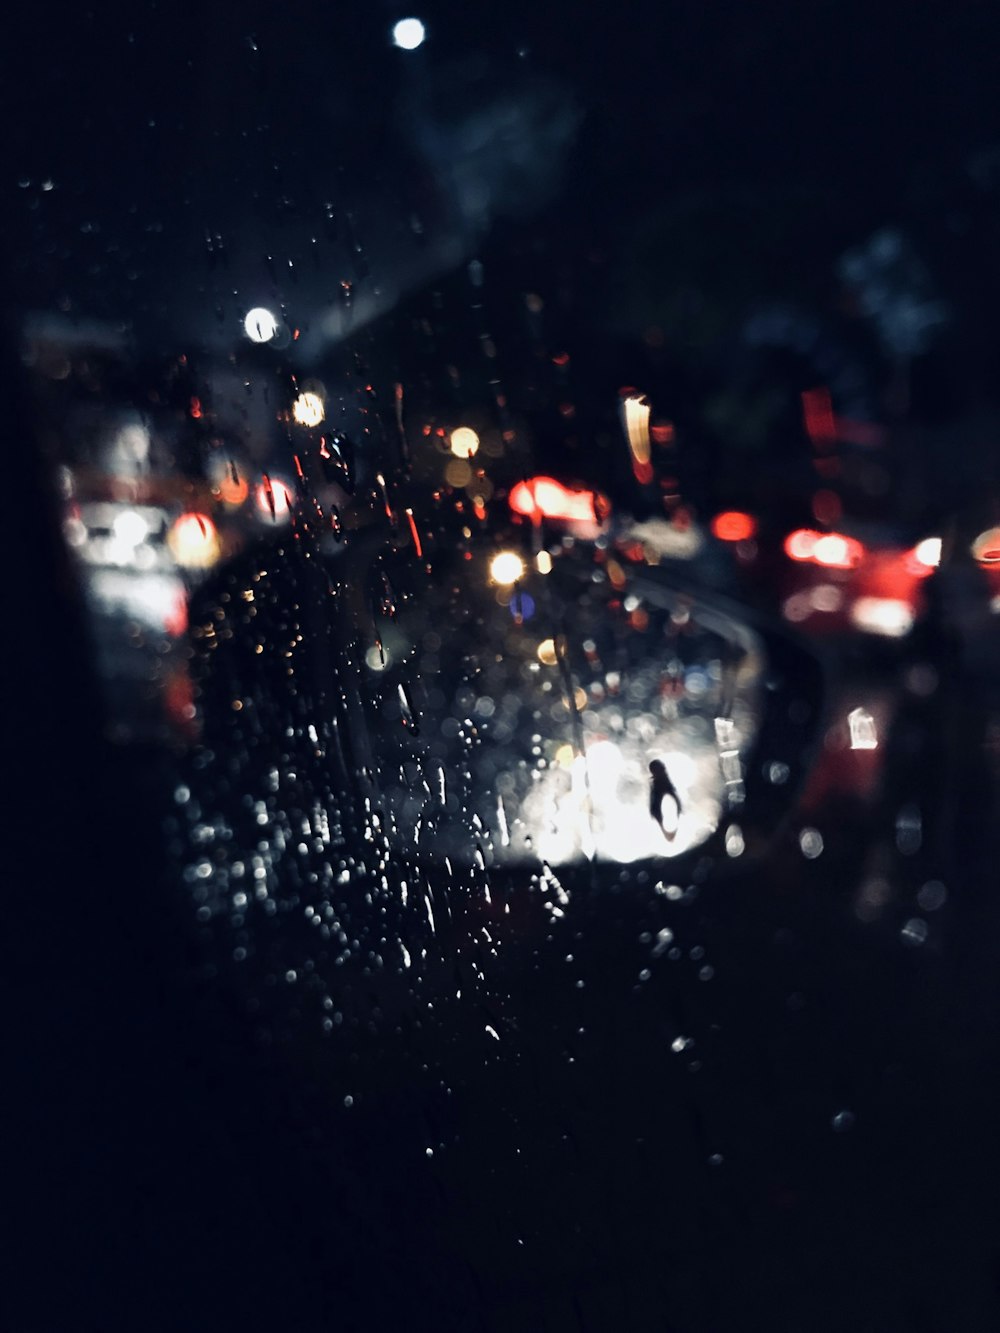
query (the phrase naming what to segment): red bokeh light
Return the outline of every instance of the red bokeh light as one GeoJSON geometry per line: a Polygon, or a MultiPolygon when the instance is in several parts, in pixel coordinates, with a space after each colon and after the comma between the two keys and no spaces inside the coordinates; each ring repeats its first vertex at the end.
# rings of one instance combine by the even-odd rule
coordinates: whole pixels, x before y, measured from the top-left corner
{"type": "Polygon", "coordinates": [[[753,537],[757,530],[757,522],[752,515],[738,511],[725,511],[715,516],[711,523],[711,530],[714,536],[720,540],[731,542],[737,542],[747,540],[753,537]]]}

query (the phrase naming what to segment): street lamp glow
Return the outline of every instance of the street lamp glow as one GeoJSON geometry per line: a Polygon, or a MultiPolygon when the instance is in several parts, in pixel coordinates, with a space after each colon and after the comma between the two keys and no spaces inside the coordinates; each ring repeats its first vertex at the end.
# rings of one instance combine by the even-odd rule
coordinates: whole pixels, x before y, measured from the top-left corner
{"type": "Polygon", "coordinates": [[[506,551],[498,553],[492,560],[489,569],[490,577],[493,582],[501,586],[510,586],[518,582],[523,576],[525,572],[525,566],[523,560],[514,552],[506,551]]]}
{"type": "Polygon", "coordinates": [[[474,456],[478,451],[480,442],[478,434],[471,428],[462,426],[451,432],[449,444],[452,454],[461,459],[468,459],[474,456]]]}
{"type": "Polygon", "coordinates": [[[149,526],[145,518],[135,510],[125,510],[115,517],[112,527],[115,538],[128,548],[134,548],[144,541],[149,531],[149,526]]]}
{"type": "Polygon", "coordinates": [[[928,568],[933,568],[940,565],[942,553],[942,539],[938,537],[928,537],[919,542],[914,550],[915,559],[919,564],[928,568]]]}
{"type": "Polygon", "coordinates": [[[218,559],[221,553],[221,545],[217,529],[211,518],[204,514],[196,512],[186,512],[176,519],[168,534],[167,541],[170,550],[178,564],[189,569],[209,569],[218,559]]]}
{"type": "Polygon", "coordinates": [[[251,341],[258,343],[267,343],[273,339],[278,327],[278,322],[274,314],[269,310],[263,307],[255,307],[248,312],[244,321],[244,330],[251,341]]]}
{"type": "Polygon", "coordinates": [[[399,20],[392,29],[392,36],[394,44],[402,50],[415,50],[424,42],[426,35],[426,27],[420,19],[413,17],[409,17],[399,20]]]}
{"type": "Polygon", "coordinates": [[[292,412],[295,423],[307,427],[314,427],[320,425],[324,419],[325,412],[323,399],[319,394],[313,391],[303,391],[298,395],[293,404],[292,412]]]}
{"type": "Polygon", "coordinates": [[[255,502],[260,514],[267,520],[274,522],[285,522],[290,519],[294,500],[291,488],[283,481],[277,478],[269,478],[258,484],[255,490],[255,502]]]}

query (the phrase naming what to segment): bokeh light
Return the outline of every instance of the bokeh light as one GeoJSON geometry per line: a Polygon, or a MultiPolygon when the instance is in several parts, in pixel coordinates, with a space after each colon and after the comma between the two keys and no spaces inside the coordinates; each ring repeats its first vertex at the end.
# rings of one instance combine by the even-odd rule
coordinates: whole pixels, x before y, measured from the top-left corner
{"type": "Polygon", "coordinates": [[[251,341],[258,343],[266,343],[272,340],[277,332],[278,322],[274,314],[265,307],[254,307],[247,314],[244,320],[244,330],[251,341]]]}
{"type": "Polygon", "coordinates": [[[186,512],[176,519],[169,532],[167,540],[169,548],[178,564],[187,569],[201,569],[208,568],[215,564],[221,552],[221,545],[217,529],[211,518],[204,514],[196,512],[186,512]]]}
{"type": "Polygon", "coordinates": [[[497,554],[490,563],[489,571],[491,580],[501,586],[509,586],[519,581],[524,576],[525,566],[521,557],[514,552],[505,551],[497,554]]]}
{"type": "Polygon", "coordinates": [[[463,459],[469,459],[479,451],[480,441],[478,434],[472,428],[462,426],[451,432],[449,443],[451,452],[457,457],[463,459]]]}
{"type": "Polygon", "coordinates": [[[313,391],[306,391],[300,392],[293,403],[292,412],[293,418],[297,424],[307,427],[315,427],[321,424],[325,415],[325,407],[321,395],[313,391]]]}
{"type": "Polygon", "coordinates": [[[928,537],[919,542],[914,550],[914,558],[917,563],[930,569],[940,565],[942,550],[942,539],[938,537],[928,537]]]}
{"type": "Polygon", "coordinates": [[[407,51],[414,50],[422,45],[426,37],[426,29],[424,24],[420,19],[413,17],[407,17],[396,22],[392,30],[393,43],[399,48],[407,51]]]}
{"type": "Polygon", "coordinates": [[[260,513],[271,521],[282,522],[290,519],[293,503],[293,492],[287,483],[277,478],[270,478],[269,481],[260,482],[255,489],[255,502],[260,513]]]}
{"type": "Polygon", "coordinates": [[[711,531],[717,539],[730,542],[737,542],[747,540],[755,535],[757,528],[756,520],[749,514],[738,511],[727,511],[716,515],[711,524],[711,531]]]}
{"type": "Polygon", "coordinates": [[[1000,528],[995,527],[987,530],[977,537],[971,548],[974,558],[981,563],[991,564],[1000,562],[1000,528]]]}

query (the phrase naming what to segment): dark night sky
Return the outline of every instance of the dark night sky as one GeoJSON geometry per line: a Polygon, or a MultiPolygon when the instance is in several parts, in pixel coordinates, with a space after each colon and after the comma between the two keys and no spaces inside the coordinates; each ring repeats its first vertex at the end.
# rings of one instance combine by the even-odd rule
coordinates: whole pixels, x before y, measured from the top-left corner
{"type": "Polygon", "coordinates": [[[994,91],[1000,68],[996,10],[986,4],[960,4],[941,9],[857,4],[625,4],[588,22],[577,5],[484,7],[432,4],[423,10],[432,38],[415,58],[391,50],[385,38],[390,9],[259,3],[228,5],[216,1],[195,11],[167,5],[105,5],[93,10],[42,4],[23,11],[7,48],[7,119],[13,150],[3,184],[16,303],[46,304],[66,288],[84,305],[122,310],[179,282],[199,281],[204,229],[230,235],[255,229],[279,254],[288,198],[307,215],[329,196],[350,209],[374,197],[383,212],[410,202],[421,187],[398,124],[402,76],[485,52],[494,63],[497,86],[525,69],[563,79],[584,112],[564,194],[553,216],[613,237],[636,215],[695,187],[712,191],[735,182],[816,185],[840,200],[848,228],[875,225],[921,205],[947,212],[947,193],[961,185],[969,152],[994,144],[999,134],[994,91]],[[40,196],[36,186],[48,177],[57,188],[40,196]]]}

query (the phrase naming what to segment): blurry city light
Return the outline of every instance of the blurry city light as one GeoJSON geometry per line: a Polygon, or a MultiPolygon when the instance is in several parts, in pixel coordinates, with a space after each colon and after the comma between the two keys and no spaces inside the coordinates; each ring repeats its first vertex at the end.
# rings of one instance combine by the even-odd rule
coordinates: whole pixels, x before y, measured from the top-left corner
{"type": "Polygon", "coordinates": [[[235,507],[244,503],[249,494],[249,485],[246,479],[238,475],[234,478],[232,474],[227,472],[218,485],[218,494],[223,503],[235,507]]]}
{"type": "Polygon", "coordinates": [[[981,563],[1000,563],[1000,528],[991,528],[980,534],[972,545],[972,553],[975,559],[981,563]]]}
{"type": "Polygon", "coordinates": [[[445,479],[449,486],[459,489],[467,486],[473,481],[473,472],[471,466],[464,459],[452,458],[447,463],[445,469],[445,479]]]}
{"type": "Polygon", "coordinates": [[[553,666],[557,664],[557,652],[555,642],[553,638],[548,638],[541,641],[536,650],[539,661],[544,665],[549,666],[553,666]]]}
{"type": "Polygon", "coordinates": [[[897,638],[905,636],[913,626],[914,616],[911,606],[906,602],[898,599],[874,597],[862,597],[855,602],[851,611],[851,619],[858,629],[887,637],[897,638]]]}
{"type": "Polygon", "coordinates": [[[843,599],[843,594],[839,588],[831,584],[821,584],[811,589],[809,596],[809,605],[817,611],[831,613],[840,609],[843,599]]]}
{"type": "Polygon", "coordinates": [[[822,536],[816,541],[813,552],[813,560],[824,566],[834,568],[850,568],[859,563],[863,555],[863,547],[859,542],[852,538],[835,533],[830,533],[822,536]]]}
{"type": "Polygon", "coordinates": [[[413,17],[407,17],[396,22],[392,30],[392,38],[395,45],[404,50],[414,50],[421,46],[426,37],[426,27],[420,19],[413,17]]]}
{"type": "Polygon", "coordinates": [[[755,535],[757,528],[756,520],[749,514],[738,511],[726,511],[715,516],[711,523],[711,530],[714,536],[720,540],[731,542],[737,542],[747,540],[755,535]]]}
{"type": "Polygon", "coordinates": [[[525,567],[523,560],[514,552],[506,551],[496,554],[490,563],[489,572],[491,580],[495,583],[502,586],[509,586],[514,584],[524,577],[525,567]]]}
{"type": "Polygon", "coordinates": [[[928,537],[918,543],[913,552],[914,560],[916,564],[930,570],[940,565],[942,550],[942,539],[938,537],[928,537]]]}
{"type": "Polygon", "coordinates": [[[544,575],[550,573],[553,566],[552,557],[548,551],[543,550],[538,552],[535,558],[535,564],[538,572],[544,575]]]}
{"type": "Polygon", "coordinates": [[[321,424],[324,419],[325,412],[323,399],[319,394],[313,391],[303,391],[298,395],[293,404],[292,412],[295,423],[307,427],[315,427],[321,424]]]}
{"type": "Polygon", "coordinates": [[[516,592],[510,600],[508,609],[518,624],[525,620],[531,619],[535,615],[536,606],[533,598],[528,593],[516,592]]]}
{"type": "Polygon", "coordinates": [[[653,479],[653,470],[651,465],[650,426],[651,407],[645,396],[628,390],[621,403],[622,420],[632,457],[633,472],[640,484],[649,484],[653,479]]]}
{"type": "Polygon", "coordinates": [[[137,578],[132,570],[99,569],[94,572],[91,587],[97,602],[105,612],[118,615],[123,614],[143,625],[165,630],[174,636],[183,633],[187,625],[187,599],[183,583],[176,574],[145,574],[137,578]]]}
{"type": "Polygon", "coordinates": [[[278,478],[270,478],[258,484],[255,490],[255,502],[261,514],[273,521],[282,522],[290,519],[293,503],[293,493],[288,484],[278,478]]]}
{"type": "Polygon", "coordinates": [[[221,546],[217,529],[211,518],[201,513],[187,512],[178,517],[170,529],[167,540],[171,552],[179,565],[185,568],[194,569],[208,568],[215,564],[221,552],[221,546]]]}
{"type": "Polygon", "coordinates": [[[812,560],[816,543],[822,534],[808,529],[799,529],[789,534],[784,543],[784,550],[790,558],[801,561],[812,560]]]}
{"type": "Polygon", "coordinates": [[[451,432],[449,443],[451,452],[458,458],[467,460],[475,455],[478,451],[480,443],[478,434],[472,429],[468,427],[460,427],[451,432]]]}
{"type": "Polygon", "coordinates": [[[149,533],[149,525],[143,516],[135,510],[126,510],[116,516],[113,522],[112,529],[115,538],[125,546],[134,548],[140,544],[149,533]]]}
{"type": "Polygon", "coordinates": [[[257,343],[266,343],[273,339],[278,327],[278,321],[272,312],[263,307],[255,307],[248,312],[244,321],[244,328],[247,335],[251,340],[257,343]]]}
{"type": "Polygon", "coordinates": [[[864,547],[856,539],[836,533],[823,534],[809,529],[798,529],[789,534],[784,543],[784,550],[790,558],[800,561],[812,561],[825,567],[848,569],[858,565],[864,554],[864,547]]]}
{"type": "Polygon", "coordinates": [[[801,396],[804,423],[811,442],[818,448],[827,448],[837,440],[837,426],[832,407],[831,396],[828,388],[821,386],[803,392],[801,396]]]}
{"type": "Polygon", "coordinates": [[[645,561],[650,564],[658,563],[661,558],[676,559],[689,559],[698,554],[704,543],[703,533],[695,523],[678,521],[679,515],[673,521],[655,518],[632,524],[628,531],[628,536],[642,543],[645,561]]]}
{"type": "Polygon", "coordinates": [[[238,471],[235,461],[219,452],[210,457],[207,470],[214,494],[228,506],[239,506],[249,497],[249,483],[238,471]]]}
{"type": "Polygon", "coordinates": [[[576,522],[594,523],[596,519],[595,493],[588,490],[570,490],[551,477],[539,476],[516,484],[511,490],[509,497],[509,506],[514,512],[527,516],[576,522]]]}
{"type": "Polygon", "coordinates": [[[851,750],[873,750],[877,748],[878,742],[875,722],[871,713],[859,706],[852,710],[848,716],[851,750]]]}

